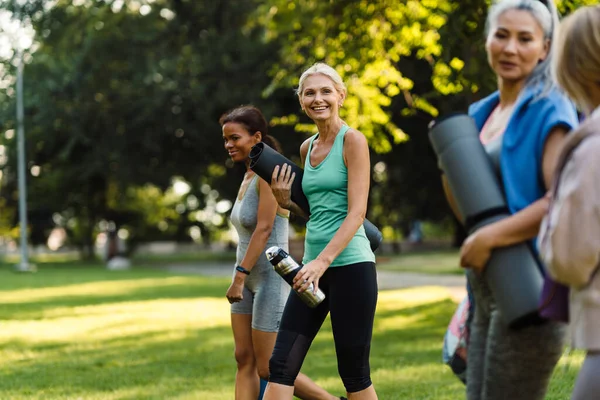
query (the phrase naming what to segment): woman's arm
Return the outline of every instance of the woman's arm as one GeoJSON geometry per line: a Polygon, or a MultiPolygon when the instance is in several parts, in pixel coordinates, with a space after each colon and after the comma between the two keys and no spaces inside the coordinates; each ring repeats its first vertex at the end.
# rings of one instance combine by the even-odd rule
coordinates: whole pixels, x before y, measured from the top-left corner
{"type": "Polygon", "coordinates": [[[444,173],[441,177],[442,184],[445,196],[450,207],[455,216],[459,221],[463,221],[463,219],[455,199],[450,187],[447,179],[444,173]]]}
{"type": "MultiPolygon", "coordinates": [[[[495,223],[485,226],[467,238],[461,250],[461,266],[479,269],[483,268],[488,260],[492,249],[508,246],[530,240],[538,235],[541,222],[548,209],[548,198],[545,196],[518,212],[495,223]]],[[[542,169],[544,181],[546,188],[550,187],[555,167],[567,131],[564,127],[555,127],[549,135],[544,146],[542,161],[542,169]]]]}
{"type": "MultiPolygon", "coordinates": [[[[309,215],[293,201],[291,199],[291,188],[295,178],[295,173],[293,173],[291,167],[285,164],[281,168],[278,166],[275,167],[272,175],[271,188],[273,194],[280,207],[289,211],[307,220],[309,219],[309,215]]],[[[301,164],[303,167],[306,157],[311,139],[306,139],[302,144],[300,148],[301,164]]]]}
{"type": "Polygon", "coordinates": [[[274,223],[278,207],[277,203],[274,196],[271,191],[267,182],[259,178],[258,181],[259,201],[257,213],[257,224],[250,239],[247,250],[240,264],[241,266],[250,271],[257,262],[265,247],[271,233],[274,223]]]}

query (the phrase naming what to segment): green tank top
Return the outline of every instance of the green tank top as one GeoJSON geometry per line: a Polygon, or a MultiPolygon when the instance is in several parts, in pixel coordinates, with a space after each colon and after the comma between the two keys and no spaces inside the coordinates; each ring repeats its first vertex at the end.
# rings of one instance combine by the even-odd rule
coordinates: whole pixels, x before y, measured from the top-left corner
{"type": "MultiPolygon", "coordinates": [[[[350,127],[343,125],[337,135],[330,151],[323,161],[315,167],[311,167],[310,156],[314,140],[318,137],[318,133],[310,139],[308,152],[305,162],[302,183],[302,189],[308,200],[310,208],[310,218],[307,224],[303,262],[305,264],[315,259],[328,244],[340,227],[347,215],[348,209],[348,173],[343,158],[344,135],[350,127]]],[[[332,267],[347,265],[362,262],[375,262],[375,256],[371,249],[362,224],[347,246],[332,263],[332,267]]]]}

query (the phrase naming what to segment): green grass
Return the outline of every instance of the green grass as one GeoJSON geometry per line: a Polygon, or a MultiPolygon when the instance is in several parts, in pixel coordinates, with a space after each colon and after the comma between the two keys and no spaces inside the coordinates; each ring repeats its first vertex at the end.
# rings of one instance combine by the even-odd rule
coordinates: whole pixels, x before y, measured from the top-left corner
{"type": "Polygon", "coordinates": [[[383,270],[407,272],[416,272],[434,274],[463,274],[464,270],[459,267],[459,253],[457,249],[450,251],[438,251],[411,253],[407,253],[396,255],[386,255],[378,256],[377,268],[383,270]]]}
{"type": "MultiPolygon", "coordinates": [[[[29,258],[30,263],[37,264],[58,264],[62,265],[75,263],[79,265],[84,264],[99,264],[100,261],[87,262],[83,263],[80,259],[79,253],[74,252],[67,253],[47,253],[30,255],[29,258]]],[[[21,258],[19,254],[0,255],[0,265],[13,265],[18,264],[21,258]]]]}
{"type": "Polygon", "coordinates": [[[135,254],[132,259],[133,265],[145,265],[173,263],[182,264],[191,264],[209,261],[221,261],[234,263],[236,258],[235,251],[223,252],[197,251],[199,252],[167,254],[162,255],[160,254],[155,255],[145,254],[135,254]]]}
{"type": "MultiPolygon", "coordinates": [[[[179,264],[192,264],[210,261],[235,262],[235,251],[208,251],[198,250],[200,251],[162,254],[134,254],[131,261],[134,265],[139,265],[146,266],[150,265],[179,264]]],[[[30,255],[30,262],[34,264],[73,264],[100,265],[104,263],[100,260],[82,262],[79,255],[73,251],[69,253],[50,253],[34,255],[30,255]]],[[[13,265],[18,263],[20,259],[20,254],[13,254],[0,257],[0,265],[13,265]]]]}
{"type": "MultiPolygon", "coordinates": [[[[190,399],[233,400],[235,366],[232,335],[229,324],[229,307],[224,297],[228,279],[173,275],[154,269],[136,269],[128,271],[108,271],[98,266],[52,265],[41,264],[36,274],[15,274],[4,266],[0,271],[0,399],[86,399],[119,400],[132,399],[190,399]]],[[[455,400],[464,398],[464,387],[441,362],[440,348],[446,325],[455,307],[446,290],[438,287],[380,292],[372,346],[372,376],[380,399],[409,399],[455,400]]],[[[338,377],[330,325],[327,321],[316,339],[302,370],[332,393],[343,394],[343,387],[338,377]]],[[[567,399],[582,355],[577,354],[566,361],[573,366],[569,368],[557,367],[547,400],[567,399]]]]}

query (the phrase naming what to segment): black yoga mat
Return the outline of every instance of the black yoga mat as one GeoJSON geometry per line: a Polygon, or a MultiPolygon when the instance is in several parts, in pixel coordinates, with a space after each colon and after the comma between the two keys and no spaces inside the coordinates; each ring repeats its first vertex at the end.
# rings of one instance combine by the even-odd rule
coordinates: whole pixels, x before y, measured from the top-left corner
{"type": "MultiPolygon", "coordinates": [[[[270,183],[275,166],[279,165],[288,164],[296,174],[291,190],[291,200],[295,203],[304,211],[309,215],[310,211],[308,202],[302,190],[301,184],[303,173],[303,169],[298,166],[281,154],[263,142],[260,142],[252,147],[250,154],[250,168],[263,179],[270,183]]],[[[382,234],[374,224],[365,219],[363,226],[373,252],[379,247],[382,241],[382,234]]]]}
{"type": "MultiPolygon", "coordinates": [[[[463,114],[455,114],[436,121],[429,131],[429,138],[462,216],[463,222],[469,234],[484,226],[510,216],[501,186],[496,175],[491,161],[479,139],[479,133],[474,121],[470,116],[463,114]]],[[[484,276],[490,287],[505,323],[513,329],[540,322],[538,308],[543,282],[542,270],[536,257],[527,242],[516,245],[494,249],[484,272],[484,276]]]]}

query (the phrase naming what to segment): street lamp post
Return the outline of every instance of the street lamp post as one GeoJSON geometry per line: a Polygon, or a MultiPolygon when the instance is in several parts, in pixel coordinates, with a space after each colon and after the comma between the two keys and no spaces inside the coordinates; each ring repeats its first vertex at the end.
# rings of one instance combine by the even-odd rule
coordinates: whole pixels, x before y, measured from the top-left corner
{"type": "Polygon", "coordinates": [[[36,270],[35,266],[29,263],[28,255],[27,224],[27,200],[26,177],[25,143],[24,126],[23,86],[23,70],[24,66],[23,53],[21,50],[18,55],[17,80],[16,84],[17,110],[18,165],[19,210],[20,228],[20,246],[21,254],[20,263],[14,268],[20,272],[32,272],[36,270]]]}

